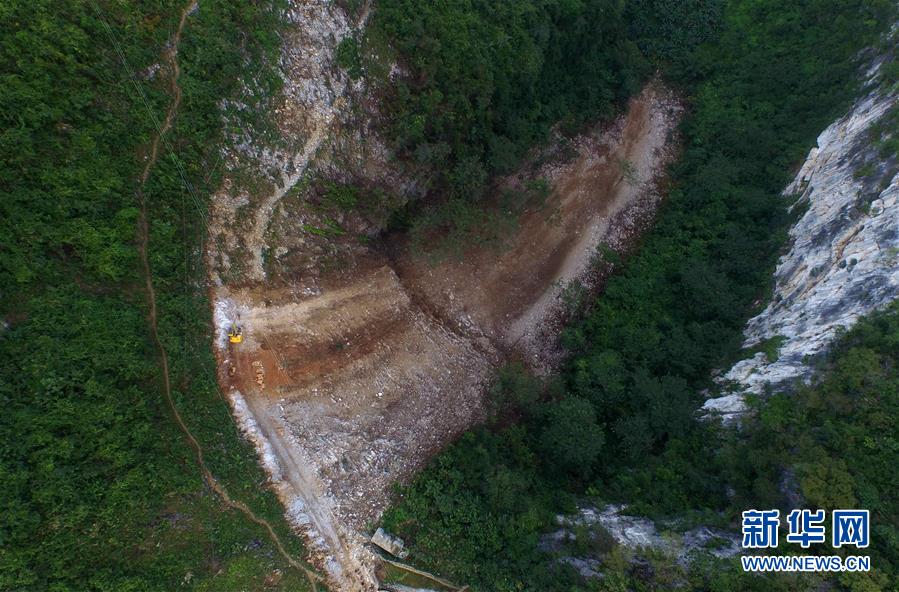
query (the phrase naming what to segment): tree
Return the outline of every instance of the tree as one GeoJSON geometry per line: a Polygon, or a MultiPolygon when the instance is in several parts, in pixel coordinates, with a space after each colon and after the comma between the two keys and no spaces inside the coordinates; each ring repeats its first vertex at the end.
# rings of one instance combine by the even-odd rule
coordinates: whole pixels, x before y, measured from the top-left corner
{"type": "Polygon", "coordinates": [[[574,396],[570,396],[560,401],[550,404],[545,416],[545,424],[540,435],[540,446],[546,462],[566,472],[586,478],[592,471],[592,466],[598,457],[605,439],[602,427],[597,423],[595,410],[588,401],[574,396]]]}

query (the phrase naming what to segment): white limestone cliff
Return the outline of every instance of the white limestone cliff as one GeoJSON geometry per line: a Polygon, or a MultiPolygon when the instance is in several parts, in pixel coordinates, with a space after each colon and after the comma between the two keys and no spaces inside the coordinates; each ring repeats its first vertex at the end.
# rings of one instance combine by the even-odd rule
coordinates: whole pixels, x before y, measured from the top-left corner
{"type": "Polygon", "coordinates": [[[809,361],[825,352],[839,332],[850,327],[861,317],[887,305],[899,295],[899,181],[895,159],[883,158],[871,140],[870,128],[897,105],[897,93],[875,90],[857,102],[849,113],[824,130],[793,182],[783,191],[786,197],[800,196],[792,208],[808,208],[790,232],[790,248],[776,266],[774,295],[766,309],[747,323],[744,347],[752,347],[773,339],[779,345],[775,360],[764,352],[736,364],[718,380],[725,388],[724,395],[707,401],[702,410],[727,422],[738,418],[745,410],[744,393],[762,394],[769,387],[787,386],[797,380],[809,380],[812,370],[809,361]]]}

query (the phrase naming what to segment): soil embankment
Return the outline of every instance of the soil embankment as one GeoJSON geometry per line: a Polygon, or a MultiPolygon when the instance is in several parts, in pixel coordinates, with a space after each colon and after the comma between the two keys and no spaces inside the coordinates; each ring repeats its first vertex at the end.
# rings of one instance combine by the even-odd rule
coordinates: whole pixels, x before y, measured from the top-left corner
{"type": "Polygon", "coordinates": [[[242,426],[254,442],[293,523],[306,534],[319,561],[339,590],[373,590],[372,557],[360,534],[386,507],[393,482],[407,480],[438,450],[482,417],[482,394],[496,367],[514,351],[537,367],[552,365],[560,354],[555,346],[562,285],[589,276],[592,258],[600,242],[623,249],[659,203],[658,178],[673,154],[673,137],[681,107],[659,84],[650,84],[615,122],[575,139],[573,157],[540,166],[536,174],[550,181],[551,191],[546,208],[525,213],[507,251],[469,251],[463,261],[448,261],[433,267],[399,248],[390,258],[376,252],[366,252],[341,269],[318,279],[301,279],[274,287],[261,282],[239,287],[220,285],[214,291],[220,378],[242,426]],[[246,335],[242,344],[227,344],[228,324],[239,319],[246,335]]]}
{"type": "Polygon", "coordinates": [[[559,359],[555,341],[561,293],[572,282],[590,282],[591,261],[602,243],[618,251],[625,247],[646,214],[651,214],[660,197],[657,187],[658,178],[671,156],[670,138],[681,110],[676,101],[657,85],[651,85],[632,101],[627,112],[606,128],[576,138],[574,157],[564,163],[552,162],[539,168],[536,176],[549,180],[553,192],[545,207],[524,212],[517,234],[510,239],[508,248],[498,253],[494,250],[469,250],[463,259],[450,259],[437,266],[429,265],[409,250],[399,250],[396,267],[405,285],[461,327],[474,329],[505,350],[523,354],[528,364],[538,370],[559,359]]]}

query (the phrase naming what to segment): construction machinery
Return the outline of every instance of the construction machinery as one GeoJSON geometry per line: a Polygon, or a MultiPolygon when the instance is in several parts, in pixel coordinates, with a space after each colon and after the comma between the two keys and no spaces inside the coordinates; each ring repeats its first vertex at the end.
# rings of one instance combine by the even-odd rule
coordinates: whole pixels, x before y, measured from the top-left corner
{"type": "Polygon", "coordinates": [[[229,329],[228,334],[229,342],[232,344],[240,344],[243,340],[243,331],[242,326],[236,324],[232,324],[229,329]]]}

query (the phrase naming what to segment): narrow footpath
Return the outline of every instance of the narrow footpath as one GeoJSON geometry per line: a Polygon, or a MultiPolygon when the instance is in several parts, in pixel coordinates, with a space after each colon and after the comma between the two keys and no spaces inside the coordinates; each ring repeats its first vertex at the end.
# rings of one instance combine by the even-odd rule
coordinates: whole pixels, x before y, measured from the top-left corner
{"type": "Polygon", "coordinates": [[[192,0],[181,12],[178,26],[163,56],[171,71],[169,91],[172,98],[161,126],[157,130],[151,142],[148,158],[139,179],[137,194],[139,209],[137,243],[146,289],[148,309],[148,321],[152,338],[158,354],[163,386],[163,395],[172,417],[194,454],[200,471],[205,482],[219,497],[226,506],[243,514],[247,519],[263,528],[277,551],[290,566],[303,572],[308,579],[314,592],[318,590],[318,583],[324,579],[303,562],[293,557],[287,550],[270,523],[257,515],[244,503],[231,497],[226,489],[211,472],[205,463],[203,449],[184,421],[174,402],[172,395],[168,356],[159,334],[157,319],[157,307],[152,272],[148,256],[149,228],[146,200],[144,190],[148,179],[160,155],[160,147],[164,136],[171,128],[181,102],[182,91],[178,82],[180,71],[177,56],[180,41],[188,16],[197,5],[196,0],[192,0]]]}

